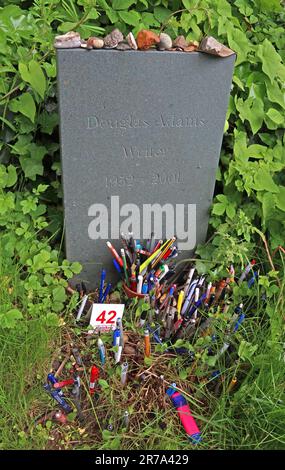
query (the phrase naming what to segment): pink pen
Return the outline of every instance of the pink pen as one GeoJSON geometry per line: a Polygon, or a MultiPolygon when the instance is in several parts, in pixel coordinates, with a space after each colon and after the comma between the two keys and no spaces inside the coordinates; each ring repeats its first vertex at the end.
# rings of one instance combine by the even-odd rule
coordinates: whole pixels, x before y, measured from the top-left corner
{"type": "Polygon", "coordinates": [[[174,382],[172,386],[167,389],[166,394],[170,397],[173,404],[177,411],[178,411],[181,422],[184,428],[186,433],[190,439],[192,439],[195,444],[201,442],[201,434],[199,429],[192,415],[188,404],[185,398],[181,393],[176,390],[176,384],[174,382]]]}

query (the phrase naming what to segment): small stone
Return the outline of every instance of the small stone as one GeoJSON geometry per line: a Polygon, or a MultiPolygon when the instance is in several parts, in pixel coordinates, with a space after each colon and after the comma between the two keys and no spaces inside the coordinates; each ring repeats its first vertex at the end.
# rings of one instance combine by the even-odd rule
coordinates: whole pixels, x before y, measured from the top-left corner
{"type": "Polygon", "coordinates": [[[134,36],[132,32],[130,32],[126,37],[128,43],[131,48],[132,49],[137,50],[138,48],[137,43],[134,36]]]}
{"type": "Polygon", "coordinates": [[[227,57],[232,55],[236,53],[229,48],[220,43],[214,38],[210,36],[209,37],[205,37],[201,42],[199,47],[199,51],[207,53],[213,55],[221,57],[227,57]]]}
{"type": "Polygon", "coordinates": [[[109,34],[104,38],[104,47],[107,48],[116,48],[119,43],[123,42],[124,38],[122,33],[116,28],[109,34]]]}
{"type": "Polygon", "coordinates": [[[127,50],[131,50],[131,48],[129,44],[125,42],[122,42],[118,44],[116,48],[118,50],[124,51],[127,50]]]}
{"type": "Polygon", "coordinates": [[[83,40],[81,40],[81,44],[80,47],[83,48],[87,49],[87,41],[83,40]]]}
{"type": "Polygon", "coordinates": [[[183,35],[179,35],[173,42],[173,47],[175,47],[184,50],[188,45],[188,43],[183,35]]]}
{"type": "Polygon", "coordinates": [[[193,52],[197,50],[197,46],[196,48],[194,45],[191,45],[187,46],[185,49],[184,47],[184,52],[193,52]]]}
{"type": "Polygon", "coordinates": [[[87,42],[87,48],[90,49],[94,48],[95,49],[99,49],[103,48],[104,44],[104,40],[100,38],[94,37],[90,37],[87,42]]]}
{"type": "Polygon", "coordinates": [[[197,41],[190,41],[187,47],[184,48],[184,51],[187,52],[193,52],[198,50],[199,46],[199,42],[197,41]]]}
{"type": "Polygon", "coordinates": [[[137,38],[137,44],[139,49],[142,50],[146,50],[150,48],[155,44],[159,44],[160,40],[158,36],[154,33],[148,30],[142,30],[138,33],[137,38]]]}
{"type": "Polygon", "coordinates": [[[55,38],[54,47],[57,48],[72,48],[81,47],[81,41],[80,34],[76,32],[71,31],[63,35],[56,36],[55,38]]]}
{"type": "Polygon", "coordinates": [[[168,50],[172,48],[172,41],[171,37],[167,34],[165,33],[161,33],[159,39],[160,37],[160,41],[158,45],[158,49],[161,50],[168,50]]]}

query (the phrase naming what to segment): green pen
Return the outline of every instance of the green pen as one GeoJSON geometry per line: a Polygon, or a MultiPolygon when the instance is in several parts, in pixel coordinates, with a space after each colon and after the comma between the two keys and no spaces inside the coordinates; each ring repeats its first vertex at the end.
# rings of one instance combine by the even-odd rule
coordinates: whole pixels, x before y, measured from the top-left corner
{"type": "Polygon", "coordinates": [[[121,255],[123,262],[123,266],[124,272],[126,283],[128,287],[130,286],[129,281],[127,269],[127,264],[126,260],[125,251],[122,247],[121,251],[121,255]]]}

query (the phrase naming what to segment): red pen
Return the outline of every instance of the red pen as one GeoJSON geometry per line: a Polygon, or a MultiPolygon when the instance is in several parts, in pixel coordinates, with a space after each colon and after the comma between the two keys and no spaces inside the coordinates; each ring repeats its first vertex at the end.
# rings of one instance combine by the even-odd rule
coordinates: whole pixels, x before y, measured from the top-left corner
{"type": "Polygon", "coordinates": [[[166,260],[171,254],[173,250],[173,248],[169,248],[162,258],[162,259],[166,260]]]}
{"type": "Polygon", "coordinates": [[[115,249],[112,244],[108,241],[107,242],[107,246],[111,252],[113,256],[117,261],[122,268],[123,266],[123,261],[121,257],[120,257],[115,249]]]}
{"type": "Polygon", "coordinates": [[[94,394],[95,390],[95,384],[99,377],[99,370],[96,366],[92,366],[91,369],[90,376],[89,387],[89,391],[91,395],[94,394]]]}
{"type": "Polygon", "coordinates": [[[133,271],[131,275],[130,284],[130,288],[132,291],[136,291],[137,289],[137,281],[135,272],[133,271]]]}
{"type": "Polygon", "coordinates": [[[69,385],[73,385],[74,383],[74,379],[69,379],[59,382],[54,383],[53,386],[56,389],[61,388],[69,385]]]}

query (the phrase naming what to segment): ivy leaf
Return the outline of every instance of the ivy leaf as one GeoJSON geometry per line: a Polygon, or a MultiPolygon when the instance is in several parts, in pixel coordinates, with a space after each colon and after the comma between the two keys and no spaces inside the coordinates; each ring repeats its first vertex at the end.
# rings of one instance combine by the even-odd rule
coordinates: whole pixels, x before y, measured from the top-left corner
{"type": "Polygon", "coordinates": [[[153,14],[148,12],[143,12],[142,15],[142,22],[149,27],[154,27],[158,28],[160,27],[160,23],[156,20],[153,14]]]}
{"type": "Polygon", "coordinates": [[[267,78],[266,83],[267,95],[270,101],[279,104],[284,110],[285,108],[285,92],[281,90],[277,82],[271,83],[267,78]]]}
{"type": "Polygon", "coordinates": [[[78,262],[73,262],[71,265],[71,269],[74,274],[79,274],[81,272],[82,268],[81,264],[78,262]]]}
{"type": "Polygon", "coordinates": [[[36,108],[33,97],[30,93],[24,93],[19,96],[19,98],[12,100],[9,106],[9,109],[13,112],[19,112],[27,117],[34,123],[36,108]]]}
{"type": "Polygon", "coordinates": [[[112,4],[112,8],[115,10],[121,10],[128,9],[131,5],[135,3],[135,0],[113,0],[112,4]]]}
{"type": "Polygon", "coordinates": [[[43,175],[43,166],[42,162],[43,158],[47,153],[47,149],[43,146],[39,146],[33,143],[30,146],[30,155],[21,156],[20,159],[21,166],[23,170],[26,177],[34,181],[35,181],[37,175],[43,175]]]}
{"type": "Polygon", "coordinates": [[[280,112],[273,108],[270,108],[266,113],[269,118],[275,123],[279,125],[284,123],[284,117],[280,112]]]}
{"type": "Polygon", "coordinates": [[[240,117],[242,121],[248,120],[250,124],[253,134],[256,134],[261,127],[263,122],[264,116],[264,109],[262,100],[258,98],[249,97],[244,101],[240,98],[236,100],[236,107],[239,113],[240,117]]]}
{"type": "Polygon", "coordinates": [[[279,12],[283,10],[280,4],[280,0],[255,0],[255,4],[259,7],[261,11],[275,12],[279,12]]]}
{"type": "Polygon", "coordinates": [[[226,204],[224,203],[215,203],[212,210],[212,213],[216,215],[223,215],[226,209],[226,204]]]}
{"type": "Polygon", "coordinates": [[[3,166],[5,165],[0,165],[0,188],[13,187],[17,180],[17,174],[15,166],[11,165],[7,167],[3,166]]]}
{"type": "Polygon", "coordinates": [[[120,17],[125,23],[133,26],[137,26],[139,23],[141,18],[138,12],[134,11],[119,11],[118,13],[120,17]]]}
{"type": "Polygon", "coordinates": [[[227,36],[228,38],[229,47],[234,51],[237,53],[237,57],[235,65],[236,66],[247,60],[247,55],[250,51],[251,53],[252,48],[248,39],[247,38],[246,34],[244,32],[237,28],[231,27],[230,31],[229,31],[227,36]]]}
{"type": "Polygon", "coordinates": [[[168,19],[172,12],[169,9],[161,7],[155,7],[154,10],[154,17],[161,23],[163,23],[168,19]]]}
{"type": "Polygon", "coordinates": [[[285,78],[285,68],[282,64],[280,55],[276,51],[274,47],[268,39],[265,39],[262,44],[257,45],[257,51],[256,56],[261,60],[262,64],[262,68],[263,72],[267,75],[272,83],[278,75],[284,82],[285,78]]]}
{"type": "MultiPolygon", "coordinates": [[[[268,192],[263,195],[262,201],[262,205],[263,217],[265,224],[266,225],[269,219],[270,220],[274,215],[273,210],[275,206],[276,202],[276,196],[269,192],[268,192]]],[[[284,211],[285,209],[285,204],[284,206],[284,211]]]]}
{"type": "Polygon", "coordinates": [[[25,82],[29,83],[32,87],[41,97],[43,100],[45,94],[46,86],[46,81],[45,76],[39,63],[33,60],[27,65],[23,63],[19,63],[19,71],[22,78],[25,82]]]}
{"type": "Polygon", "coordinates": [[[254,178],[255,188],[253,188],[257,191],[259,191],[263,190],[268,191],[272,193],[276,193],[280,192],[278,187],[273,180],[272,176],[270,175],[269,171],[264,168],[259,168],[255,174],[254,178]]]}
{"type": "Polygon", "coordinates": [[[283,186],[279,186],[279,194],[276,195],[276,206],[281,210],[285,212],[285,187],[283,186]]]}

